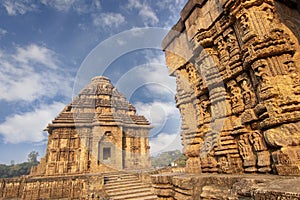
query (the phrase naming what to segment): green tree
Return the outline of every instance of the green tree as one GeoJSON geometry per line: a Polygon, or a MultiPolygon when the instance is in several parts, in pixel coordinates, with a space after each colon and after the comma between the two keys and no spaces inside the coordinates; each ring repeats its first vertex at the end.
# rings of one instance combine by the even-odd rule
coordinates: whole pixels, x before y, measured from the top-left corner
{"type": "MultiPolygon", "coordinates": [[[[153,167],[158,167],[158,168],[170,166],[171,164],[172,163],[178,159],[182,156],[182,153],[178,150],[173,150],[175,151],[171,151],[163,152],[154,157],[151,157],[151,163],[153,167]]],[[[184,163],[181,164],[184,165],[184,163]]]]}
{"type": "Polygon", "coordinates": [[[31,151],[28,155],[28,159],[27,159],[29,163],[34,163],[38,162],[37,159],[38,155],[39,155],[37,151],[31,151]]]}
{"type": "Polygon", "coordinates": [[[186,165],[187,157],[185,155],[181,155],[175,162],[176,163],[178,167],[185,167],[186,165]]]}
{"type": "Polygon", "coordinates": [[[39,164],[38,160],[37,162],[38,153],[37,151],[33,151],[28,154],[28,162],[24,162],[19,164],[16,164],[11,162],[11,165],[8,165],[0,164],[0,178],[5,178],[16,177],[24,175],[28,175],[32,166],[35,166],[39,164]]]}

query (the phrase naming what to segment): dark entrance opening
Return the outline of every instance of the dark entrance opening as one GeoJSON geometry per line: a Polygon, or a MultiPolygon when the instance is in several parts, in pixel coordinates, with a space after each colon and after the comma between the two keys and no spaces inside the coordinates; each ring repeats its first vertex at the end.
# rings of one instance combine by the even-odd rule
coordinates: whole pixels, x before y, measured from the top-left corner
{"type": "Polygon", "coordinates": [[[109,160],[111,157],[111,148],[109,147],[104,147],[103,150],[103,160],[109,160]]]}

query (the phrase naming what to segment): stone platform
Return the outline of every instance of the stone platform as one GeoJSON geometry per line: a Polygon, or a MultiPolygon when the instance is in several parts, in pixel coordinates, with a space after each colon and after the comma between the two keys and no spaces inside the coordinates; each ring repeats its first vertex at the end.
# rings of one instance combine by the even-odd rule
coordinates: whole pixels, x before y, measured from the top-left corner
{"type": "Polygon", "coordinates": [[[153,191],[160,200],[176,200],[221,199],[228,199],[232,200],[243,199],[253,199],[257,200],[270,199],[300,199],[300,177],[281,176],[261,174],[237,174],[233,175],[215,174],[192,174],[175,173],[171,174],[152,175],[153,191]]]}
{"type": "Polygon", "coordinates": [[[77,174],[69,174],[53,176],[27,176],[16,178],[0,179],[0,200],[16,199],[31,200],[60,199],[71,200],[106,199],[115,200],[119,199],[126,200],[124,199],[133,200],[153,200],[158,198],[151,192],[151,184],[150,175],[157,172],[151,171],[131,170],[133,171],[114,171],[103,173],[77,174]]]}

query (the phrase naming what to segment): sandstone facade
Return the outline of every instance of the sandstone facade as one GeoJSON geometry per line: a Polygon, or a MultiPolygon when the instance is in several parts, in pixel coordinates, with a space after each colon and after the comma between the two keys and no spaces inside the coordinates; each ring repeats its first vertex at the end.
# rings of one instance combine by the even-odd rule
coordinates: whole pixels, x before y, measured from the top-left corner
{"type": "MultiPolygon", "coordinates": [[[[218,0],[214,1],[198,0],[190,0],[182,10],[180,19],[163,41],[163,46],[170,75],[175,76],[177,81],[177,89],[176,102],[182,116],[182,128],[181,132],[184,149],[184,154],[188,157],[186,171],[190,173],[211,173],[228,174],[261,173],[280,175],[300,175],[300,83],[299,79],[300,69],[300,50],[299,46],[300,32],[300,23],[299,2],[294,1],[258,0],[218,0]]],[[[193,190],[169,176],[166,180],[163,176],[160,181],[159,177],[154,178],[156,193],[167,199],[182,199],[173,195],[186,191],[192,196],[193,190]],[[163,187],[171,189],[163,195],[163,187]]],[[[200,192],[204,192],[199,185],[200,192]]]]}

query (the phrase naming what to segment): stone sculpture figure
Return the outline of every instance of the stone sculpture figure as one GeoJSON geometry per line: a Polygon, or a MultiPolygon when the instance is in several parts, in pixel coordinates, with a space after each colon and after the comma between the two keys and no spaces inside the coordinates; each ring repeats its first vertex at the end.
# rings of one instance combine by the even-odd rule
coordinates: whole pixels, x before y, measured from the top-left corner
{"type": "Polygon", "coordinates": [[[238,85],[235,80],[231,80],[231,81],[227,83],[227,88],[228,86],[231,96],[232,112],[235,113],[239,113],[243,111],[244,107],[242,91],[240,87],[238,85]]]}
{"type": "Polygon", "coordinates": [[[242,93],[243,98],[245,106],[245,109],[252,108],[256,103],[256,96],[253,91],[249,80],[247,76],[246,79],[243,80],[241,84],[242,90],[243,90],[242,93]]]}

